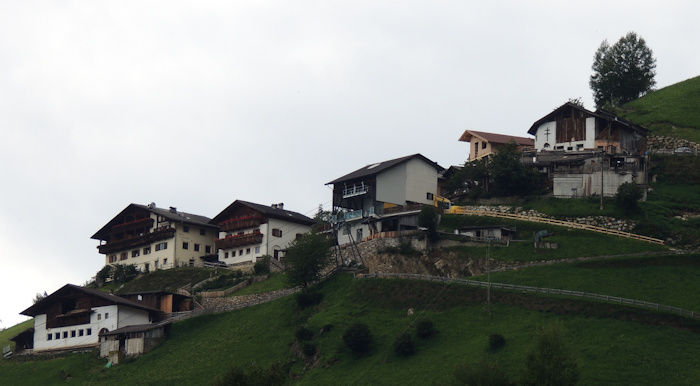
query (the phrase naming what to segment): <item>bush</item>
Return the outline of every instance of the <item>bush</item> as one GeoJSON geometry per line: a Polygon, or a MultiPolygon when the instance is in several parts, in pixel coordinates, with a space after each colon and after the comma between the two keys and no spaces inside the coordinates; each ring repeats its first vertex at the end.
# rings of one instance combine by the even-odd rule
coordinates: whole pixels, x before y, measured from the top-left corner
{"type": "Polygon", "coordinates": [[[565,344],[563,336],[562,327],[558,324],[544,327],[538,331],[536,345],[531,349],[526,358],[526,367],[524,376],[521,383],[524,385],[572,385],[576,384],[579,378],[579,371],[574,357],[565,344]]]}
{"type": "Polygon", "coordinates": [[[269,273],[270,271],[270,257],[269,255],[265,255],[259,260],[254,264],[254,271],[256,275],[259,274],[269,273]]]}
{"type": "Polygon", "coordinates": [[[642,190],[637,184],[633,183],[629,183],[625,182],[619,186],[615,198],[617,206],[624,210],[625,213],[628,214],[638,212],[640,208],[638,202],[643,196],[642,190]]]}
{"type": "Polygon", "coordinates": [[[316,354],[317,350],[317,349],[316,345],[309,343],[304,343],[302,347],[302,351],[305,357],[310,358],[308,357],[312,357],[316,354]]]}
{"type": "Polygon", "coordinates": [[[364,353],[370,350],[370,347],[373,342],[373,337],[369,328],[365,323],[355,323],[349,327],[344,333],[342,337],[346,346],[356,353],[364,353]]]}
{"type": "Polygon", "coordinates": [[[498,334],[491,334],[489,337],[489,347],[491,351],[497,351],[504,347],[506,342],[504,337],[502,335],[498,334]]]}
{"type": "Polygon", "coordinates": [[[423,319],[418,322],[416,329],[417,336],[423,339],[427,339],[432,337],[437,333],[434,324],[431,320],[427,319],[423,319]]]}
{"type": "Polygon", "coordinates": [[[297,305],[302,309],[319,304],[323,298],[323,293],[303,291],[296,296],[297,305]]]}
{"type": "Polygon", "coordinates": [[[394,344],[394,348],[397,354],[401,356],[409,356],[415,354],[415,349],[409,333],[405,332],[396,338],[394,344]]]}
{"type": "Polygon", "coordinates": [[[312,331],[307,328],[302,326],[297,329],[295,333],[295,338],[300,341],[306,341],[312,339],[312,338],[314,334],[312,331]]]}

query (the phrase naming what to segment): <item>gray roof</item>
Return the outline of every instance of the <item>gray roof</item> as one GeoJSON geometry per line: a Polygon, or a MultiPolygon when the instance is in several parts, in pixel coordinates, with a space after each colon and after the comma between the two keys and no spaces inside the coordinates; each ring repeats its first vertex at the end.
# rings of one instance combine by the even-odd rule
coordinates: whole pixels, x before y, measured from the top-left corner
{"type": "Polygon", "coordinates": [[[367,165],[355,171],[327,183],[327,185],[347,181],[353,180],[369,176],[376,175],[383,171],[410,160],[414,158],[420,159],[436,168],[437,171],[445,170],[441,166],[418,153],[412,155],[367,165]]]}
{"type": "Polygon", "coordinates": [[[316,223],[316,221],[302,214],[284,209],[276,208],[271,206],[259,204],[241,200],[236,200],[225,209],[210,220],[210,224],[216,224],[227,219],[228,213],[239,206],[245,206],[261,213],[266,217],[275,218],[291,222],[307,225],[312,225],[316,223]]]}
{"type": "Polygon", "coordinates": [[[566,108],[572,108],[583,112],[589,116],[591,116],[609,121],[614,121],[635,131],[641,132],[646,134],[649,130],[642,126],[619,117],[613,113],[605,110],[599,109],[594,112],[588,110],[580,106],[570,102],[567,102],[546,115],[535,122],[528,131],[529,134],[535,135],[539,126],[543,123],[552,121],[553,117],[566,108]]]}
{"type": "Polygon", "coordinates": [[[115,295],[94,289],[79,286],[71,284],[66,284],[66,285],[44,298],[20,313],[21,315],[34,316],[45,313],[43,311],[51,304],[56,301],[60,301],[63,299],[67,292],[76,291],[85,293],[89,295],[103,299],[113,304],[122,305],[154,312],[160,313],[160,310],[145,306],[142,304],[125,299],[115,295]]]}
{"type": "Polygon", "coordinates": [[[108,231],[114,226],[120,223],[116,223],[123,213],[136,208],[160,215],[172,221],[212,228],[216,227],[209,223],[210,219],[204,216],[178,211],[175,208],[171,209],[156,208],[158,207],[136,204],[131,203],[92,236],[91,239],[103,240],[107,240],[109,232],[108,231]]]}

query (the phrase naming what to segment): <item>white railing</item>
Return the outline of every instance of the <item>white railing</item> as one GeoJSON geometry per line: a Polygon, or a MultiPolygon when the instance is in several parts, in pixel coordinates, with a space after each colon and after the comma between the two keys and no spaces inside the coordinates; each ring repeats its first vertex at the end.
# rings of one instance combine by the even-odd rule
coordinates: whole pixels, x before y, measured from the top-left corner
{"type": "Polygon", "coordinates": [[[352,185],[354,186],[344,188],[342,192],[343,198],[346,198],[360,195],[364,194],[368,192],[370,187],[363,183],[360,185],[352,185]]]}

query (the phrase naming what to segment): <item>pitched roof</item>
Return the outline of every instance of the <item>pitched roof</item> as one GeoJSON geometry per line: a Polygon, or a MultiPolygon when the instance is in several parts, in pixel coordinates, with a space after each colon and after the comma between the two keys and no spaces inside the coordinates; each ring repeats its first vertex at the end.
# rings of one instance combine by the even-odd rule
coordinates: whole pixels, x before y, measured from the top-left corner
{"type": "Polygon", "coordinates": [[[642,126],[619,117],[613,113],[602,109],[598,109],[594,112],[588,110],[583,107],[570,102],[567,102],[533,123],[531,127],[528,131],[529,134],[535,135],[539,126],[543,123],[552,121],[556,115],[566,108],[570,108],[578,110],[590,116],[609,121],[614,121],[635,131],[646,133],[650,131],[642,126]]]}
{"type": "Polygon", "coordinates": [[[215,227],[209,223],[210,219],[204,216],[178,211],[174,208],[168,209],[158,208],[153,205],[142,205],[132,203],[125,208],[92,236],[91,239],[103,240],[107,239],[110,228],[117,224],[118,219],[126,212],[135,208],[157,214],[172,221],[207,227],[215,227]]]}
{"type": "Polygon", "coordinates": [[[308,225],[312,225],[316,223],[316,221],[302,214],[284,209],[276,208],[271,206],[259,204],[241,200],[236,200],[225,209],[210,220],[210,224],[216,224],[227,219],[228,213],[239,206],[245,206],[261,213],[267,217],[275,218],[286,221],[308,225]]]}
{"type": "Polygon", "coordinates": [[[127,333],[144,332],[163,327],[172,323],[171,319],[166,321],[155,323],[136,325],[132,325],[124,327],[119,328],[115,330],[104,332],[100,332],[99,336],[107,336],[123,334],[127,333]]]}
{"type": "Polygon", "coordinates": [[[437,171],[442,171],[444,168],[420,154],[419,153],[407,156],[390,160],[367,165],[355,171],[327,183],[326,185],[360,178],[378,174],[383,171],[407,161],[416,158],[420,159],[436,168],[437,171]]]}
{"type": "Polygon", "coordinates": [[[534,146],[534,139],[526,137],[520,137],[507,135],[492,133],[470,130],[466,130],[459,139],[459,141],[470,142],[473,137],[477,137],[483,140],[485,140],[491,143],[506,144],[512,140],[516,142],[517,144],[525,146],[534,146]]]}
{"type": "Polygon", "coordinates": [[[120,297],[116,295],[90,288],[82,287],[71,284],[66,284],[66,285],[42,299],[30,307],[20,313],[21,315],[34,316],[44,313],[43,311],[51,304],[55,301],[59,301],[68,293],[72,291],[78,291],[107,301],[113,304],[122,305],[157,313],[161,312],[160,310],[148,307],[136,302],[131,301],[120,297]]]}

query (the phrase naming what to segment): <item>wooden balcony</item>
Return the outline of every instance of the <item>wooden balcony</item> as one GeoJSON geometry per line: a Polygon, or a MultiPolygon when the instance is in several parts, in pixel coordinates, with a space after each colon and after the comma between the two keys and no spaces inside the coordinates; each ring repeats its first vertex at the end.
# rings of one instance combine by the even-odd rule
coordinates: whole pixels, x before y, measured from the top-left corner
{"type": "Polygon", "coordinates": [[[137,236],[111,241],[105,244],[97,246],[100,254],[108,254],[122,251],[146,245],[149,245],[157,241],[164,240],[174,237],[175,233],[175,229],[170,227],[163,227],[152,230],[152,232],[137,236]]]}
{"type": "Polygon", "coordinates": [[[218,224],[220,231],[225,232],[254,227],[260,226],[266,220],[263,216],[258,214],[251,215],[235,218],[222,222],[218,224]]]}
{"type": "Polygon", "coordinates": [[[218,249],[228,249],[248,245],[258,244],[262,243],[263,234],[258,231],[254,231],[254,232],[241,235],[236,235],[228,236],[225,238],[216,240],[215,244],[218,249]]]}
{"type": "Polygon", "coordinates": [[[150,218],[146,218],[133,221],[116,225],[112,227],[111,232],[113,233],[126,232],[137,229],[141,228],[150,229],[153,225],[154,219],[149,217],[150,218]]]}

